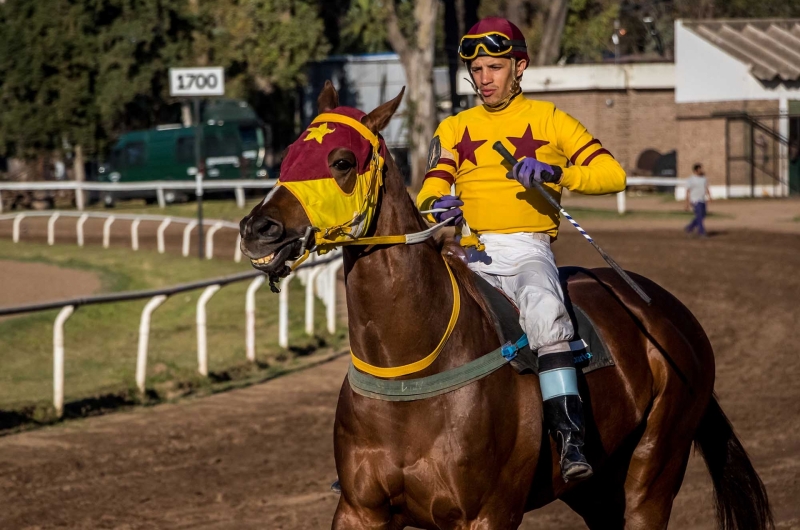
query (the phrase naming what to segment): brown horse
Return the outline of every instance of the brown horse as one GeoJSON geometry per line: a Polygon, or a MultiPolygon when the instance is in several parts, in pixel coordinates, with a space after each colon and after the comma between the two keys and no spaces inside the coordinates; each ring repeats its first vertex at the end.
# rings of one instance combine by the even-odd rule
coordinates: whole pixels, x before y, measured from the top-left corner
{"type": "MultiPolygon", "coordinates": [[[[673,501],[680,488],[693,442],[703,454],[714,484],[718,517],[721,528],[754,530],[773,527],[765,488],[712,393],[716,365],[707,335],[689,310],[663,288],[641,276],[633,275],[654,300],[649,307],[609,269],[573,269],[565,287],[567,296],[588,313],[617,364],[579,377],[588,422],[586,452],[596,476],[584,482],[565,484],[561,478],[555,446],[543,428],[539,378],[516,373],[509,365],[463,388],[428,399],[409,402],[387,402],[354,394],[346,379],[340,392],[334,428],[335,456],[342,492],[333,522],[333,529],[397,529],[410,526],[428,529],[510,529],[519,527],[524,513],[560,498],[581,515],[590,529],[666,529],[673,501]]],[[[344,249],[350,344],[355,355],[374,366],[393,367],[417,361],[436,347],[448,323],[454,295],[440,246],[430,240],[412,245],[353,245],[344,249]]],[[[303,248],[303,236],[312,222],[295,196],[280,185],[241,222],[242,249],[266,274],[286,274],[286,261],[296,259],[303,248]]],[[[462,365],[500,346],[494,329],[475,293],[470,272],[459,260],[446,256],[461,288],[461,312],[445,349],[432,365],[412,377],[428,376],[462,365]]],[[[377,212],[366,235],[392,235],[418,232],[428,227],[407,193],[396,164],[387,156],[377,212]]],[[[344,191],[352,190],[356,161],[350,145],[334,145],[326,152],[330,175],[344,191]]],[[[376,135],[387,125],[403,94],[362,117],[360,122],[376,135]]],[[[319,97],[319,112],[336,112],[339,97],[328,82],[319,97]]],[[[298,141],[290,148],[302,150],[314,143],[298,141]]]]}

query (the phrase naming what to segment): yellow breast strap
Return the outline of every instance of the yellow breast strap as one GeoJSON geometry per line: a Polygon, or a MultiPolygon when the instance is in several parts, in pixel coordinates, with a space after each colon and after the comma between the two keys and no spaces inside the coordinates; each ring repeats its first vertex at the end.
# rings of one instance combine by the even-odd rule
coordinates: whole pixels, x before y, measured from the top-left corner
{"type": "Polygon", "coordinates": [[[420,360],[406,365],[396,367],[386,368],[374,366],[363,361],[357,358],[351,349],[351,359],[354,366],[361,371],[376,377],[387,378],[404,376],[424,370],[434,362],[444,348],[455,327],[460,311],[460,295],[457,283],[453,273],[448,264],[444,262],[450,276],[453,293],[453,307],[451,316],[446,330],[442,338],[437,346],[431,354],[420,360]]]}

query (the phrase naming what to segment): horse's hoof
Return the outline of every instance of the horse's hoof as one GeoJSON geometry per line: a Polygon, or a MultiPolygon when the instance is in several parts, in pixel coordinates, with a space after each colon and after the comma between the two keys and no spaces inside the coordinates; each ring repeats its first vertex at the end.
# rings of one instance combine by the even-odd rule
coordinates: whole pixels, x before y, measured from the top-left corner
{"type": "Polygon", "coordinates": [[[562,470],[562,476],[565,482],[572,482],[585,480],[593,476],[593,469],[588,463],[582,462],[577,462],[562,470]]]}
{"type": "Polygon", "coordinates": [[[333,492],[337,494],[341,495],[341,485],[339,480],[337,480],[331,484],[330,489],[333,492]]]}

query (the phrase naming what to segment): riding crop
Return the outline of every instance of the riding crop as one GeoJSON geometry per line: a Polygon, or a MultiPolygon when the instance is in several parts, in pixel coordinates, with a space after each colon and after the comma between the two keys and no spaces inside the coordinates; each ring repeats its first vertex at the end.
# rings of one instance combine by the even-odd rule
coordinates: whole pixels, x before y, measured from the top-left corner
{"type": "MultiPolygon", "coordinates": [[[[564,216],[599,253],[602,257],[617,274],[649,305],[651,304],[651,299],[642,289],[611,257],[606,254],[592,238],[563,208],[556,200],[545,191],[540,183],[534,180],[530,180],[533,185],[546,201],[564,216]]],[[[493,147],[513,168],[518,162],[510,152],[505,148],[499,140],[493,144],[493,147]]],[[[562,169],[557,166],[552,166],[556,177],[562,173],[562,169]]]]}

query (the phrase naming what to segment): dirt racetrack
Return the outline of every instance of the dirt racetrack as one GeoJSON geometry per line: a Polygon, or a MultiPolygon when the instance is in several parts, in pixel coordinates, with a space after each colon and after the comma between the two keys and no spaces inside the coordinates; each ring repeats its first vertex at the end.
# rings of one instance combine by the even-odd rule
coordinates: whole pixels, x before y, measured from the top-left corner
{"type": "MultiPolygon", "coordinates": [[[[345,358],[265,384],[210,397],[71,422],[59,426],[0,438],[0,529],[99,528],[140,529],[305,529],[328,528],[338,498],[326,490],[335,475],[332,453],[332,427],[336,396],[347,366],[345,358]]],[[[800,235],[730,230],[706,239],[694,239],[674,230],[592,232],[600,244],[624,266],[652,278],[672,291],[694,312],[710,336],[717,358],[717,390],[722,404],[768,488],[779,528],[800,528],[800,384],[800,364],[794,344],[800,313],[800,235]]],[[[701,459],[693,456],[673,513],[671,528],[694,530],[714,529],[710,482],[701,459]]],[[[526,516],[522,529],[583,529],[581,520],[560,503],[526,516]]],[[[565,227],[554,248],[560,264],[602,265],[592,248],[565,227]]]]}

